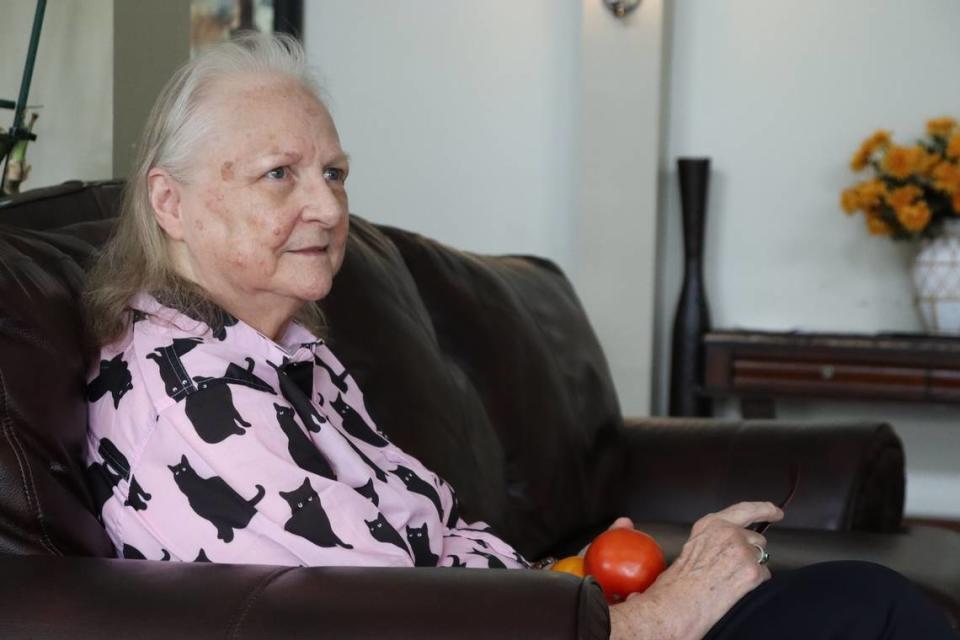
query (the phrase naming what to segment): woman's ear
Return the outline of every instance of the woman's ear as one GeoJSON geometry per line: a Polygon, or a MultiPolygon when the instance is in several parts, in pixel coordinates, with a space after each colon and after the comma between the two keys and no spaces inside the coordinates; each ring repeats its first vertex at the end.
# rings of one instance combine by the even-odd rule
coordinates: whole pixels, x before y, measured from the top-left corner
{"type": "Polygon", "coordinates": [[[166,170],[155,167],[148,172],[147,179],[147,185],[150,204],[158,223],[172,240],[183,240],[184,222],[181,213],[180,186],[166,170]]]}

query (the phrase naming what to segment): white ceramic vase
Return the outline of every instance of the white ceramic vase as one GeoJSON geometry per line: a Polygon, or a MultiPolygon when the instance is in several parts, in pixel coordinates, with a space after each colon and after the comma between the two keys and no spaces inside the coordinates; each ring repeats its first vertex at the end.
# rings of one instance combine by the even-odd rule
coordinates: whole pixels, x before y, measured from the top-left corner
{"type": "Polygon", "coordinates": [[[912,273],[913,277],[917,305],[927,331],[933,333],[960,334],[960,219],[946,221],[941,235],[934,239],[925,241],[915,259],[912,273]]]}

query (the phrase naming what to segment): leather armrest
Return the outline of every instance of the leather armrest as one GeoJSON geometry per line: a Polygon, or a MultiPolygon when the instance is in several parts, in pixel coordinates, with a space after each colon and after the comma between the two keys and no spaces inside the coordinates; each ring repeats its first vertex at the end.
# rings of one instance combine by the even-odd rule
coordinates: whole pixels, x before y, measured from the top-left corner
{"type": "Polygon", "coordinates": [[[639,521],[691,523],[704,515],[743,500],[767,500],[778,503],[788,494],[790,463],[798,463],[799,475],[797,491],[786,511],[783,527],[806,529],[853,530],[881,532],[898,530],[901,525],[905,486],[904,458],[901,442],[889,425],[876,423],[795,424],[778,421],[731,421],[646,418],[626,420],[626,461],[619,512],[639,521]]]}
{"type": "Polygon", "coordinates": [[[0,555],[0,636],[6,640],[35,639],[101,640],[105,638],[232,638],[343,638],[358,637],[397,638],[492,638],[496,637],[606,639],[609,635],[609,612],[601,590],[592,579],[580,580],[568,575],[544,571],[425,568],[288,567],[32,556],[0,555]]]}

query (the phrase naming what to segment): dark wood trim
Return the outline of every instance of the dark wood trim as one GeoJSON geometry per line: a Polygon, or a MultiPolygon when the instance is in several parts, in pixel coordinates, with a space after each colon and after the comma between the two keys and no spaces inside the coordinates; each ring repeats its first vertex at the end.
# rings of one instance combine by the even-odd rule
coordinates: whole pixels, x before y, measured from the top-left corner
{"type": "Polygon", "coordinates": [[[709,332],[705,337],[704,393],[714,397],[734,396],[754,407],[763,398],[799,397],[954,403],[960,402],[960,338],[905,334],[854,335],[756,332],[709,332]]]}

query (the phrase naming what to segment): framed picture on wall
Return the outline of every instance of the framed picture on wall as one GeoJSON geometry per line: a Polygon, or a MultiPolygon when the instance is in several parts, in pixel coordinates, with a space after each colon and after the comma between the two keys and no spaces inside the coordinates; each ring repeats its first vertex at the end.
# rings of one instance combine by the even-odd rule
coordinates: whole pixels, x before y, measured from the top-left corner
{"type": "Polygon", "coordinates": [[[191,56],[203,46],[227,39],[233,34],[239,31],[257,31],[265,33],[281,32],[290,34],[302,40],[303,8],[303,0],[191,0],[191,56]]]}

